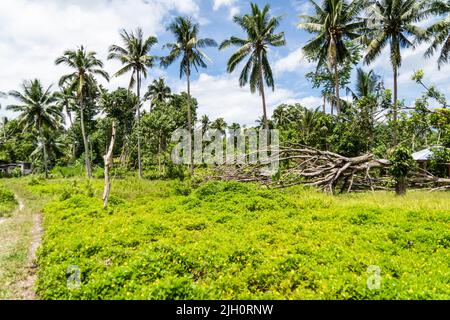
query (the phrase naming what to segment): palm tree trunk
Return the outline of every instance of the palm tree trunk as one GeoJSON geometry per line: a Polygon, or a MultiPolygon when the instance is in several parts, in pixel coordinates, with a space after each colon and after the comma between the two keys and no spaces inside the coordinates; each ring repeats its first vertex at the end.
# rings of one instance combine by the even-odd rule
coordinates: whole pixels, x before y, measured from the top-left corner
{"type": "Polygon", "coordinates": [[[90,155],[87,137],[86,134],[84,119],[84,110],[83,97],[81,94],[80,99],[80,116],[81,128],[83,140],[85,155],[85,163],[88,180],[92,178],[92,171],[90,159],[90,155]]]}
{"type": "Polygon", "coordinates": [[[191,176],[194,172],[194,156],[193,152],[192,135],[192,122],[191,103],[190,82],[190,65],[188,61],[186,68],[187,66],[187,83],[188,103],[188,132],[189,134],[188,141],[190,153],[190,161],[189,168],[190,174],[191,176]]]}
{"type": "Polygon", "coordinates": [[[45,179],[48,179],[48,170],[47,157],[46,146],[42,130],[42,127],[40,123],[39,125],[39,129],[38,129],[40,137],[41,142],[43,145],[42,144],[43,158],[43,162],[45,174],[45,179]]]}
{"type": "Polygon", "coordinates": [[[158,159],[159,173],[160,177],[162,175],[161,160],[161,131],[160,131],[158,139],[158,159]]]}
{"type": "Polygon", "coordinates": [[[326,111],[326,97],[324,93],[323,95],[323,112],[325,115],[326,111]]]}
{"type": "Polygon", "coordinates": [[[138,132],[137,137],[137,144],[138,160],[138,164],[139,178],[142,179],[143,177],[143,173],[141,159],[141,142],[140,121],[140,84],[141,86],[140,72],[138,71],[136,72],[137,80],[137,99],[138,97],[137,106],[137,128],[138,132]]]}
{"type": "Polygon", "coordinates": [[[397,146],[398,138],[398,129],[397,125],[398,111],[398,70],[396,65],[395,64],[393,68],[394,74],[394,95],[393,116],[393,144],[397,146]]]}
{"type": "Polygon", "coordinates": [[[264,85],[263,69],[262,64],[262,50],[259,55],[259,66],[260,86],[260,92],[262,100],[263,110],[263,118],[264,126],[265,130],[269,130],[269,125],[267,115],[266,103],[264,85]]]}
{"type": "Polygon", "coordinates": [[[339,76],[338,65],[336,62],[334,65],[335,80],[335,84],[336,102],[336,111],[337,115],[339,115],[341,111],[340,91],[339,78],[339,76]]]}

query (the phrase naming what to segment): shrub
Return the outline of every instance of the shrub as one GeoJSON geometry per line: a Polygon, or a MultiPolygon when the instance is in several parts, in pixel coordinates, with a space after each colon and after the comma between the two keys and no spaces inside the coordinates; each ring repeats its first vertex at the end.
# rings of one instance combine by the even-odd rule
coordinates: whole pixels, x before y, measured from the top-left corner
{"type": "Polygon", "coordinates": [[[406,192],[407,184],[406,180],[407,176],[412,169],[416,166],[416,164],[412,157],[410,150],[404,147],[400,146],[393,150],[390,156],[390,160],[392,164],[390,171],[396,182],[396,191],[397,195],[404,195],[406,192]]]}
{"type": "Polygon", "coordinates": [[[450,149],[441,147],[443,148],[433,148],[432,151],[433,153],[430,159],[429,170],[432,173],[436,176],[439,177],[445,178],[450,176],[449,168],[450,164],[450,149]]]}

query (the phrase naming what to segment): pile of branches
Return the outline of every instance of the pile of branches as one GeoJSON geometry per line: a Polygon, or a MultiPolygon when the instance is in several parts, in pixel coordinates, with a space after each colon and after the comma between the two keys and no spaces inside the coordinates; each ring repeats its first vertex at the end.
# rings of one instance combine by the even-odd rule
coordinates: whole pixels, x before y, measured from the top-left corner
{"type": "MultiPolygon", "coordinates": [[[[371,190],[390,190],[393,186],[393,179],[389,174],[390,161],[385,159],[378,159],[372,154],[367,154],[355,157],[347,157],[328,151],[323,151],[300,145],[281,147],[271,155],[269,162],[274,163],[279,160],[280,168],[276,174],[268,172],[266,164],[224,165],[216,167],[209,179],[226,180],[232,180],[244,182],[259,182],[274,188],[280,188],[298,185],[312,186],[329,193],[371,190]]],[[[426,172],[419,172],[412,175],[409,182],[411,185],[439,189],[450,188],[450,179],[439,179],[426,172]]]]}

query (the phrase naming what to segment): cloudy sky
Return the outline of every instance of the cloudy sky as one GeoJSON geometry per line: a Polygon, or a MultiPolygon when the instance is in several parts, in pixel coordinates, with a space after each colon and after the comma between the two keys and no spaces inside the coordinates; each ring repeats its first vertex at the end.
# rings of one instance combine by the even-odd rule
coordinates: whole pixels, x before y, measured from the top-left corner
{"type": "MultiPolygon", "coordinates": [[[[249,1],[227,0],[42,0],[2,0],[2,9],[0,13],[0,91],[7,92],[18,88],[24,80],[38,78],[46,85],[54,84],[55,89],[60,76],[68,71],[63,66],[54,66],[54,61],[66,49],[75,48],[81,44],[98,53],[98,57],[105,62],[105,68],[111,75],[119,68],[118,62],[106,61],[108,47],[112,44],[120,44],[119,31],[124,28],[128,30],[142,27],[146,35],[158,36],[159,43],[153,53],[161,56],[168,52],[162,50],[163,44],[173,40],[165,28],[176,15],[191,15],[201,26],[201,37],[211,37],[220,42],[231,35],[243,36],[242,32],[232,21],[232,15],[246,13],[249,9],[249,1]]],[[[285,102],[299,102],[311,108],[319,106],[321,102],[319,91],[313,90],[304,75],[314,67],[303,58],[300,48],[308,41],[309,35],[297,29],[298,15],[312,12],[307,0],[254,1],[262,5],[269,2],[273,14],[284,17],[278,31],[286,32],[287,47],[270,50],[270,57],[277,82],[276,91],[267,93],[270,113],[276,105],[285,102]]],[[[226,121],[252,124],[261,114],[260,96],[251,94],[248,88],[240,88],[238,84],[238,71],[232,74],[226,74],[226,62],[233,49],[219,52],[216,48],[205,50],[212,61],[208,67],[193,76],[192,93],[199,101],[199,115],[206,114],[211,118],[224,117],[226,121]]],[[[450,92],[450,64],[438,71],[435,59],[425,61],[422,56],[427,46],[421,46],[414,51],[406,49],[403,53],[404,60],[400,73],[400,97],[410,103],[420,92],[420,88],[410,80],[413,70],[424,69],[426,74],[426,82],[436,84],[443,92],[450,92]]],[[[155,69],[150,71],[145,86],[156,77],[164,76],[175,92],[185,91],[185,79],[179,79],[178,69],[175,65],[166,69],[155,69]]],[[[370,67],[383,77],[387,87],[392,85],[392,73],[386,53],[370,67]]],[[[125,75],[103,84],[109,88],[126,87],[129,80],[125,75]]],[[[0,101],[3,106],[13,102],[9,97],[0,101]]],[[[0,115],[14,116],[3,108],[0,115]]]]}

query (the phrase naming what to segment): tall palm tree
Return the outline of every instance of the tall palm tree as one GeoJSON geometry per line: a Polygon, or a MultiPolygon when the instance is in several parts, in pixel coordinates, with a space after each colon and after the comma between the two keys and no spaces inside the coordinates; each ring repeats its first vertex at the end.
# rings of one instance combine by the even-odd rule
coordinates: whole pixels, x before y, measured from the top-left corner
{"type": "Polygon", "coordinates": [[[73,69],[72,73],[62,76],[59,82],[60,87],[66,87],[71,91],[76,93],[80,115],[80,122],[84,147],[86,171],[89,179],[92,178],[92,170],[90,156],[90,152],[84,118],[85,114],[85,101],[92,90],[98,86],[95,76],[99,76],[109,81],[109,74],[103,70],[103,64],[101,60],[97,59],[95,52],[91,51],[88,52],[83,46],[81,46],[74,50],[68,50],[60,57],[56,59],[55,64],[59,65],[63,64],[73,69]]]}
{"type": "Polygon", "coordinates": [[[154,80],[148,87],[147,92],[144,96],[144,100],[150,100],[151,102],[151,106],[155,105],[156,104],[164,102],[172,96],[172,93],[170,88],[165,82],[164,78],[159,78],[158,80],[154,80]]]}
{"type": "Polygon", "coordinates": [[[190,172],[193,173],[194,154],[192,151],[193,146],[192,141],[192,112],[190,102],[191,98],[190,83],[190,77],[194,68],[197,72],[199,67],[203,68],[207,68],[206,60],[209,60],[205,53],[201,51],[202,48],[211,47],[216,47],[217,45],[215,40],[208,38],[199,38],[199,24],[193,22],[191,18],[187,17],[178,17],[168,26],[167,30],[171,32],[175,38],[175,42],[166,44],[164,47],[170,49],[168,56],[163,58],[161,61],[162,66],[167,67],[180,58],[181,59],[179,69],[180,79],[185,75],[187,79],[187,92],[189,100],[188,111],[188,129],[189,135],[188,139],[191,151],[190,172]]]}
{"type": "Polygon", "coordinates": [[[401,48],[415,48],[415,42],[427,39],[428,33],[423,29],[413,24],[422,21],[426,16],[425,1],[413,0],[381,0],[377,1],[373,1],[366,20],[368,27],[367,29],[370,40],[364,60],[368,64],[372,63],[378,57],[382,54],[384,48],[389,44],[390,48],[390,59],[393,71],[394,87],[393,126],[393,142],[397,145],[398,81],[398,71],[401,66],[402,59],[401,52],[401,48]]]}
{"type": "Polygon", "coordinates": [[[267,5],[261,10],[257,4],[251,3],[251,13],[243,16],[234,16],[234,22],[239,25],[246,34],[247,37],[244,39],[233,36],[221,43],[220,48],[221,50],[233,45],[239,47],[235,53],[231,55],[227,65],[227,72],[232,73],[239,64],[247,57],[249,57],[241,72],[239,80],[240,87],[250,84],[250,89],[252,93],[258,91],[262,99],[263,115],[263,121],[265,129],[269,129],[264,83],[274,91],[275,85],[271,66],[269,62],[268,55],[269,47],[280,47],[286,44],[285,36],[284,32],[275,33],[275,29],[279,26],[281,17],[271,17],[269,11],[271,6],[267,5]]]}
{"type": "MultiPolygon", "coordinates": [[[[24,82],[22,86],[22,92],[16,91],[11,91],[9,94],[21,103],[17,105],[9,105],[6,109],[21,113],[18,116],[20,126],[23,126],[23,130],[35,130],[38,134],[38,144],[41,144],[45,139],[44,134],[44,130],[55,130],[59,128],[61,123],[63,120],[61,109],[55,104],[55,96],[50,92],[51,86],[46,89],[44,89],[40,81],[36,79],[34,80],[24,82]]],[[[45,173],[45,177],[48,178],[48,162],[47,149],[44,144],[40,151],[42,152],[45,173]]]]}
{"type": "Polygon", "coordinates": [[[350,2],[343,0],[324,0],[322,6],[311,0],[310,1],[315,10],[315,15],[311,16],[306,15],[300,16],[301,23],[297,24],[299,28],[315,35],[303,48],[307,57],[311,60],[317,61],[317,70],[326,65],[331,74],[334,74],[335,98],[336,109],[339,114],[341,110],[339,67],[353,57],[349,45],[358,42],[362,39],[360,31],[364,25],[362,21],[358,17],[364,8],[366,1],[362,0],[354,0],[350,2]]]}
{"type": "Polygon", "coordinates": [[[114,59],[120,61],[123,66],[115,75],[116,77],[131,72],[131,77],[129,85],[129,89],[132,89],[136,84],[137,96],[138,99],[136,108],[137,110],[137,128],[138,132],[137,141],[139,177],[143,179],[143,172],[141,158],[141,143],[140,120],[141,97],[140,93],[142,77],[147,78],[147,69],[154,67],[157,57],[149,54],[153,46],[158,42],[157,38],[153,36],[145,37],[141,28],[139,28],[134,32],[129,33],[125,30],[122,30],[120,34],[123,43],[123,47],[116,45],[112,45],[109,49],[108,59],[114,59]]]}
{"type": "Polygon", "coordinates": [[[439,47],[441,48],[438,60],[438,64],[439,70],[443,64],[449,62],[450,46],[450,2],[444,1],[439,0],[434,2],[430,6],[430,12],[434,14],[441,15],[446,15],[445,19],[440,20],[428,28],[428,32],[432,35],[432,41],[431,45],[426,52],[425,55],[428,58],[435,54],[439,47]]]}

